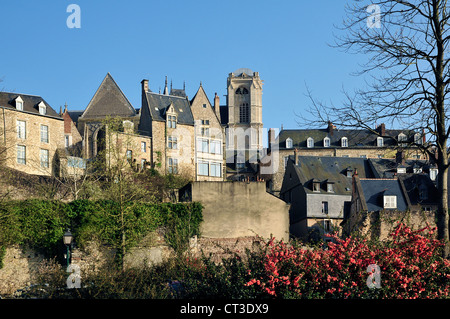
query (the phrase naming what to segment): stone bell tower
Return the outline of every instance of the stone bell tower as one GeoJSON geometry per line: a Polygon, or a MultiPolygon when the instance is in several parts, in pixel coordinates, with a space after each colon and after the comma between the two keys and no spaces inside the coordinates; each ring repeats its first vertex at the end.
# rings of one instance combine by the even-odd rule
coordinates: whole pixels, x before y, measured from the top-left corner
{"type": "Polygon", "coordinates": [[[263,82],[260,78],[259,73],[245,68],[241,68],[229,74],[227,81],[227,98],[228,116],[227,149],[239,150],[246,151],[250,150],[255,151],[260,151],[263,147],[262,134],[263,130],[262,113],[262,90],[263,82]]]}

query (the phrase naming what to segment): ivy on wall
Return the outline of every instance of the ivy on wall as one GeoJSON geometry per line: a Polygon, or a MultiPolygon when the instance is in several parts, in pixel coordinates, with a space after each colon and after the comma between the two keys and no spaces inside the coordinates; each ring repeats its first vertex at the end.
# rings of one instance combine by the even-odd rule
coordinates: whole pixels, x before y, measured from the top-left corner
{"type": "MultiPolygon", "coordinates": [[[[126,249],[133,247],[147,234],[159,228],[165,229],[165,238],[168,244],[178,252],[188,247],[190,237],[200,234],[200,224],[203,220],[201,203],[153,203],[129,202],[121,206],[118,202],[107,200],[96,201],[78,200],[67,203],[55,201],[31,199],[23,201],[11,201],[2,204],[0,208],[0,251],[9,245],[16,244],[28,246],[42,253],[48,257],[60,256],[63,249],[62,237],[67,228],[70,228],[77,245],[81,247],[91,240],[97,240],[104,244],[116,247],[124,244],[126,249]]],[[[0,267],[2,257],[0,252],[0,267]]]]}

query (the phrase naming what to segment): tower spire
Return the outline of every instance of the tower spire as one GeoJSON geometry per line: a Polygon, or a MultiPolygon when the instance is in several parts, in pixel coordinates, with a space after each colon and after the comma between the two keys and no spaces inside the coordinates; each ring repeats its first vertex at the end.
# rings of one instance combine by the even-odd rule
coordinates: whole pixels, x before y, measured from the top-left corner
{"type": "Polygon", "coordinates": [[[165,82],[164,95],[168,95],[168,88],[167,83],[168,85],[167,79],[167,75],[165,78],[165,82]]]}

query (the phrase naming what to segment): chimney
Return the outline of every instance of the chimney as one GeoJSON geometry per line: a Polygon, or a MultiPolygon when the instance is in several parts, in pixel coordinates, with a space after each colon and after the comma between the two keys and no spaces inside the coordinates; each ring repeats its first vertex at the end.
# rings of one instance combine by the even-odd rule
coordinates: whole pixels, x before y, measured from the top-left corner
{"type": "Polygon", "coordinates": [[[141,81],[142,91],[146,93],[147,91],[148,93],[149,88],[148,84],[148,80],[146,79],[144,79],[141,81]]]}
{"type": "Polygon", "coordinates": [[[268,146],[269,150],[271,150],[271,146],[275,143],[275,130],[274,128],[270,128],[268,134],[268,146]]]}
{"type": "Polygon", "coordinates": [[[217,116],[219,120],[219,122],[221,122],[220,109],[220,99],[216,91],[214,99],[214,109],[217,116]]]}
{"type": "Polygon", "coordinates": [[[333,135],[333,131],[335,127],[330,120],[329,122],[328,120],[328,127],[327,129],[331,136],[333,135]]]}
{"type": "Polygon", "coordinates": [[[396,154],[396,163],[400,165],[405,165],[405,155],[403,150],[399,149],[396,154]]]}
{"type": "Polygon", "coordinates": [[[385,136],[385,124],[383,123],[378,126],[378,131],[380,135],[381,136],[385,136]]]}

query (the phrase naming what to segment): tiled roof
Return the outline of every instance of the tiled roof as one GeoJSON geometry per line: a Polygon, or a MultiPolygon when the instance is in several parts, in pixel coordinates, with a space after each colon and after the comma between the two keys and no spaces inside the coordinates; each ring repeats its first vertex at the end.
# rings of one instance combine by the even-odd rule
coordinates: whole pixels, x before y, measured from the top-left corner
{"type": "Polygon", "coordinates": [[[192,112],[190,108],[189,101],[184,97],[160,94],[151,92],[146,92],[147,99],[150,113],[152,119],[158,121],[165,121],[166,119],[165,112],[172,103],[177,114],[177,122],[180,124],[190,125],[194,125],[194,120],[192,112]]]}
{"type": "Polygon", "coordinates": [[[105,77],[91,100],[83,113],[80,117],[81,119],[88,118],[104,118],[107,116],[131,117],[136,116],[136,111],[133,107],[117,84],[109,73],[105,77]]]}
{"type": "MultiPolygon", "coordinates": [[[[311,136],[314,140],[314,147],[317,148],[323,147],[323,141],[326,137],[330,138],[330,147],[341,147],[341,141],[344,136],[348,139],[348,148],[361,147],[377,147],[377,139],[378,135],[368,130],[364,130],[356,129],[352,130],[346,129],[345,130],[333,129],[332,134],[327,129],[287,129],[280,131],[276,141],[278,144],[280,149],[286,149],[286,139],[291,138],[293,142],[293,148],[307,148],[307,139],[311,136]]],[[[407,135],[409,141],[413,138],[413,132],[402,130],[385,130],[384,146],[394,146],[398,143],[393,138],[397,139],[397,136],[402,132],[407,135]]]]}
{"type": "Polygon", "coordinates": [[[23,112],[33,113],[37,115],[44,116],[56,117],[62,119],[60,115],[41,97],[39,96],[24,94],[16,93],[0,92],[0,106],[5,108],[16,109],[15,99],[20,96],[23,101],[23,112]],[[44,103],[46,107],[46,115],[39,114],[39,108],[38,106],[40,102],[44,103]]]}
{"type": "MultiPolygon", "coordinates": [[[[373,174],[372,170],[367,160],[362,158],[327,157],[307,156],[298,156],[298,165],[295,166],[296,172],[307,193],[315,193],[312,189],[312,181],[315,179],[323,184],[328,181],[333,182],[334,184],[334,194],[341,195],[351,195],[352,183],[352,178],[347,176],[347,170],[351,169],[352,173],[357,170],[359,177],[372,178],[373,174]]],[[[327,191],[325,186],[321,184],[321,193],[326,193],[327,191]]]]}

